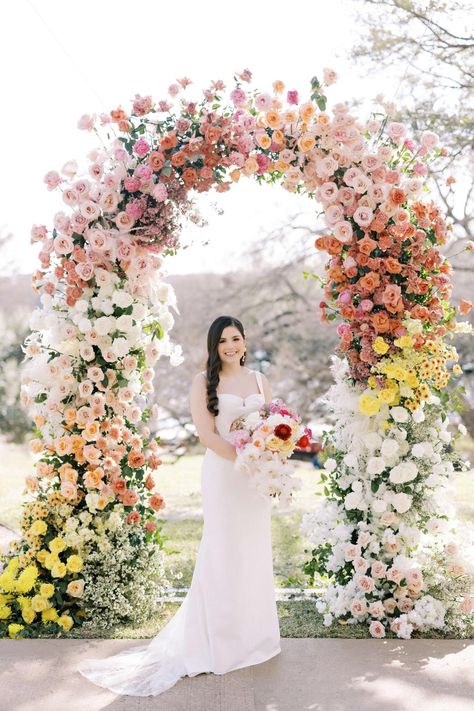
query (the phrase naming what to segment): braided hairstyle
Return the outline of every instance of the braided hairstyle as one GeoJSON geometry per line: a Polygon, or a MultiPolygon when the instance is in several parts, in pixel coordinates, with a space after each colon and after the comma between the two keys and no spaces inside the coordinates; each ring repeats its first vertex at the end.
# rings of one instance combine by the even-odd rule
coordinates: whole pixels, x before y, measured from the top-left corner
{"type": "MultiPolygon", "coordinates": [[[[227,326],[232,326],[238,329],[244,339],[245,337],[244,329],[241,322],[236,318],[229,316],[220,316],[213,321],[209,329],[207,339],[208,358],[206,364],[207,394],[207,409],[215,416],[219,415],[218,404],[217,388],[219,381],[219,375],[222,365],[220,357],[218,353],[218,346],[223,331],[227,326]]],[[[240,360],[240,364],[243,365],[246,357],[244,353],[240,360]]]]}

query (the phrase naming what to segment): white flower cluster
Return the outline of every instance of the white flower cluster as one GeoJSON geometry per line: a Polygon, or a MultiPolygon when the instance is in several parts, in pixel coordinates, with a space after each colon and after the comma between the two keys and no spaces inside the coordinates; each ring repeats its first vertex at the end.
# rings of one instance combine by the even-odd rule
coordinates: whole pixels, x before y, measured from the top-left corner
{"type": "MultiPolygon", "coordinates": [[[[474,564],[462,550],[471,546],[456,545],[449,519],[453,512],[446,498],[456,459],[458,468],[467,469],[468,463],[458,460],[451,445],[452,436],[448,429],[449,422],[440,415],[439,401],[432,397],[413,413],[400,406],[383,405],[377,414],[369,417],[359,412],[357,405],[359,393],[345,377],[347,370],[345,362],[334,359],[336,382],[329,390],[327,401],[335,412],[337,424],[332,436],[334,455],[325,461],[322,478],[329,491],[329,498],[322,501],[319,508],[303,517],[301,531],[313,548],[314,571],[327,583],[316,608],[325,615],[325,624],[330,624],[335,618],[344,616],[347,622],[367,621],[372,636],[384,636],[386,625],[400,637],[409,637],[414,629],[444,628],[446,612],[452,607],[448,588],[453,577],[473,576],[474,564]]],[[[473,526],[464,535],[473,540],[473,526]]],[[[463,595],[469,586],[464,584],[463,595]]]]}
{"type": "Polygon", "coordinates": [[[99,288],[87,288],[80,299],[72,307],[65,304],[61,293],[57,290],[54,295],[42,294],[40,307],[32,313],[30,325],[33,330],[25,349],[27,362],[23,371],[21,395],[24,406],[28,407],[43,439],[47,443],[65,434],[64,413],[67,407],[95,404],[99,411],[102,404],[113,408],[115,415],[126,414],[128,421],[139,422],[147,394],[153,391],[153,366],[160,356],[169,356],[172,364],[177,365],[182,362],[181,347],[171,343],[168,332],[175,322],[169,308],[175,306],[175,298],[172,286],[158,280],[150,286],[147,296],[130,293],[130,284],[122,282],[116,273],[98,269],[96,277],[99,288]],[[143,368],[137,368],[138,358],[143,358],[143,368]],[[95,364],[98,349],[101,366],[95,364]],[[103,393],[91,395],[98,387],[103,393]]]}

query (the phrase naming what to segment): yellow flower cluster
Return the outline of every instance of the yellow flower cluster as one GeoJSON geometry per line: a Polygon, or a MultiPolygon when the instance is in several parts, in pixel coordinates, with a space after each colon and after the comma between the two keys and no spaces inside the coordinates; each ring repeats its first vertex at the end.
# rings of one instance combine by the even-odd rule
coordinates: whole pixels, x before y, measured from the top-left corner
{"type": "MultiPolygon", "coordinates": [[[[441,338],[429,340],[419,349],[413,348],[414,340],[411,335],[405,335],[395,340],[394,344],[401,349],[400,353],[380,360],[372,371],[385,376],[385,383],[383,389],[378,386],[375,375],[368,377],[368,387],[374,392],[361,395],[359,399],[359,410],[368,417],[378,413],[383,402],[396,407],[403,397],[403,405],[412,411],[418,408],[422,400],[428,399],[432,388],[441,389],[447,385],[450,377],[447,362],[459,359],[455,348],[445,343],[441,338]]],[[[373,350],[380,355],[384,355],[390,347],[382,337],[377,337],[372,346],[373,350]]],[[[459,365],[455,364],[452,369],[453,374],[460,374],[462,371],[459,365]]]]}

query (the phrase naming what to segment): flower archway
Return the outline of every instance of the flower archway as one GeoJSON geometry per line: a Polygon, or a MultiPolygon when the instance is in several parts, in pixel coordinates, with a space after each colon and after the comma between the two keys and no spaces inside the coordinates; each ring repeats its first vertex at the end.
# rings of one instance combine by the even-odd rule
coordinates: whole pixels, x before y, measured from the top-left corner
{"type": "Polygon", "coordinates": [[[32,496],[23,505],[22,536],[9,553],[1,578],[0,626],[11,637],[66,630],[92,619],[105,625],[149,614],[163,577],[162,533],[155,516],[165,503],[155,488],[153,473],[159,466],[159,443],[151,437],[150,423],[156,413],[145,401],[153,389],[154,362],[167,355],[176,366],[182,359],[180,347],[169,340],[176,300],[164,278],[163,259],[177,252],[182,219],[193,215],[192,191],[229,190],[242,176],[280,185],[287,191],[303,193],[322,204],[327,231],[314,245],[329,254],[322,320],[340,319],[340,360],[335,363],[336,382],[328,400],[338,414],[338,423],[327,444],[332,453],[325,463],[325,507],[304,517],[303,530],[315,547],[305,567],[312,580],[317,572],[327,584],[317,605],[329,625],[335,617],[345,622],[368,621],[372,636],[383,636],[388,628],[400,636],[445,624],[445,615],[460,607],[470,615],[473,605],[466,593],[468,578],[452,542],[440,543],[450,530],[434,499],[452,471],[465,467],[452,450],[445,416],[450,400],[441,391],[459,368],[449,335],[468,329],[455,321],[455,310],[450,304],[450,266],[437,248],[447,240],[447,227],[438,208],[423,196],[428,162],[441,154],[435,134],[424,132],[418,145],[406,135],[405,127],[380,115],[362,124],[340,103],[327,114],[324,88],[337,78],[327,69],[321,84],[315,76],[305,100],[276,80],[271,94],[250,90],[251,72],[237,74],[229,105],[223,104],[223,82],[212,82],[200,103],[180,98],[190,81],[184,78],[169,87],[170,101],[136,96],[130,113],[120,107],[103,116],[82,116],[78,128],[106,135],[102,148],[90,152],[87,175],[81,175],[74,160],[44,176],[49,190],[60,189],[67,210],[56,213],[53,228],[34,226],[31,236],[41,244],[40,268],[33,277],[42,305],[33,313],[21,397],[31,410],[37,433],[30,446],[38,456],[35,475],[26,480],[32,496]]]}

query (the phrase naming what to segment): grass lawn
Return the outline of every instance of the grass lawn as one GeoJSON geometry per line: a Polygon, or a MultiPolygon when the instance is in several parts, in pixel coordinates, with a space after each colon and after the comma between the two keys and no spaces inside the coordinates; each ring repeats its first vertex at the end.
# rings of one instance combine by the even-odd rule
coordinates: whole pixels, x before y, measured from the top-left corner
{"type": "MultiPolygon", "coordinates": [[[[165,523],[164,529],[169,538],[167,548],[178,552],[168,555],[168,576],[173,587],[189,587],[203,527],[200,482],[201,454],[182,457],[176,464],[165,464],[160,467],[157,479],[159,490],[166,502],[166,506],[160,513],[165,523]]],[[[311,510],[320,491],[318,472],[308,463],[298,463],[298,474],[303,480],[303,488],[297,492],[293,503],[285,507],[274,506],[272,524],[275,583],[277,587],[306,587],[307,581],[300,568],[308,556],[304,551],[306,543],[300,536],[300,525],[303,514],[311,510]]],[[[31,458],[26,448],[13,445],[0,444],[0,523],[18,530],[19,515],[24,488],[23,479],[31,470],[31,458]]],[[[287,637],[368,637],[367,627],[363,625],[334,625],[329,628],[325,627],[311,600],[278,601],[281,635],[287,637]]],[[[133,638],[152,637],[176,611],[180,603],[164,602],[158,615],[140,628],[124,627],[106,632],[98,631],[72,630],[67,637],[114,637],[133,638]]],[[[453,496],[460,518],[474,520],[474,478],[466,474],[457,477],[453,496]]]]}

